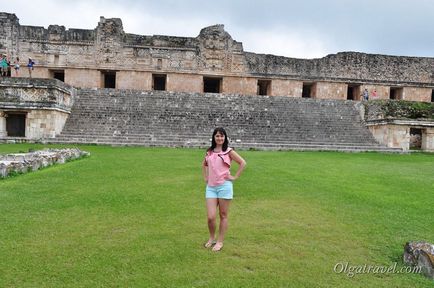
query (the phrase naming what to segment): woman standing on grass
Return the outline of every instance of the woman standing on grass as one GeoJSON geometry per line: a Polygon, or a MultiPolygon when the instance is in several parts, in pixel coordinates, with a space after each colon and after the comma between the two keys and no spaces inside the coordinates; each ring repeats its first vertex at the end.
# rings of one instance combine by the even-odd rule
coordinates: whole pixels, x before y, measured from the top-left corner
{"type": "Polygon", "coordinates": [[[211,147],[207,149],[207,152],[202,166],[204,179],[207,184],[206,189],[206,200],[209,234],[209,240],[204,244],[205,248],[213,247],[212,251],[220,251],[223,246],[224,237],[228,226],[228,219],[229,205],[233,196],[233,181],[239,178],[246,165],[246,161],[237,153],[233,149],[228,147],[228,141],[226,131],[221,127],[215,129],[212,135],[212,142],[211,147]],[[216,219],[217,207],[219,207],[220,224],[218,237],[216,242],[215,234],[216,228],[216,219]],[[234,177],[230,173],[230,168],[232,159],[240,165],[234,177]]]}

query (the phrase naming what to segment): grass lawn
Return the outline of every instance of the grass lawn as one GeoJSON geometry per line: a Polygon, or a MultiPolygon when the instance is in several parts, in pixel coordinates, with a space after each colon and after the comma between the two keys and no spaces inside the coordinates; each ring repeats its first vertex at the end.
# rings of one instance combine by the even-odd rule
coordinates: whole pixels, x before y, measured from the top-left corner
{"type": "MultiPolygon", "coordinates": [[[[91,157],[0,180],[0,287],[432,287],[434,282],[421,275],[410,273],[368,273],[349,276],[345,273],[334,273],[337,262],[354,266],[371,265],[402,268],[403,245],[410,240],[423,240],[434,243],[434,154],[420,154],[402,155],[370,153],[351,154],[328,152],[273,152],[239,151],[248,164],[243,176],[234,183],[235,195],[229,214],[229,229],[223,250],[217,254],[201,247],[207,239],[206,212],[204,201],[204,185],[201,175],[202,150],[128,147],[79,146],[83,150],[91,152],[91,157]]],[[[0,153],[16,152],[45,146],[35,144],[4,145],[0,146],[0,153]]]]}

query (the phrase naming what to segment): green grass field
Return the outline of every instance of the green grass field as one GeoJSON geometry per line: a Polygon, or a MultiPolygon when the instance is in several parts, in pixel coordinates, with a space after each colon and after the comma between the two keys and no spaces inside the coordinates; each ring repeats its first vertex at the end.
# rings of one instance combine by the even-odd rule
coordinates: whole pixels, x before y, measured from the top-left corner
{"type": "MultiPolygon", "coordinates": [[[[249,163],[243,175],[234,185],[235,195],[229,214],[229,229],[223,250],[217,254],[201,247],[208,238],[201,166],[204,151],[195,149],[180,149],[86,146],[78,147],[91,153],[91,157],[0,180],[0,287],[432,287],[434,282],[414,273],[368,273],[349,276],[345,273],[334,273],[336,263],[347,263],[354,266],[368,265],[404,267],[402,261],[403,245],[410,240],[423,240],[434,243],[434,154],[419,154],[405,155],[367,153],[353,154],[326,152],[274,152],[238,151],[249,163]]],[[[45,147],[37,144],[4,145],[0,146],[0,154],[45,147]]]]}

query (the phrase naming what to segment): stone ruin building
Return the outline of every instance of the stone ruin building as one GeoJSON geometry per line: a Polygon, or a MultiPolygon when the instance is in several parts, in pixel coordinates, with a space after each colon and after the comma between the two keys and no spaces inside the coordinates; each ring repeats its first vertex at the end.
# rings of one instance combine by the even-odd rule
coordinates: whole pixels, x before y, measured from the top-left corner
{"type": "Polygon", "coordinates": [[[409,149],[413,135],[419,136],[419,148],[434,152],[434,122],[427,120],[392,119],[374,116],[360,99],[364,90],[377,93],[376,100],[404,100],[430,103],[434,101],[434,58],[393,56],[348,52],[334,54],[318,59],[299,59],[248,52],[219,25],[203,28],[197,37],[147,36],[126,33],[119,18],[101,18],[95,29],[67,29],[63,26],[51,25],[47,28],[21,25],[16,15],[2,12],[0,16],[0,53],[6,55],[12,64],[18,56],[20,67],[18,76],[11,70],[11,77],[2,77],[0,81],[0,141],[37,141],[159,146],[208,146],[211,131],[216,126],[223,126],[227,128],[234,146],[245,148],[284,149],[405,151],[409,149]],[[36,63],[31,75],[26,66],[29,57],[36,63]]]}

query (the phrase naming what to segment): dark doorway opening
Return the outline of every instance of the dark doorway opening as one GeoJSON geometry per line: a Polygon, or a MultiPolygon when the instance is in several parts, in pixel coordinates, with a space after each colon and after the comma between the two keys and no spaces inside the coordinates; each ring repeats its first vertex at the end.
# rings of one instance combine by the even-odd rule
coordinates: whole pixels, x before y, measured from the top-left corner
{"type": "Polygon", "coordinates": [[[54,74],[52,74],[54,79],[57,79],[63,82],[64,82],[65,76],[65,75],[64,71],[58,70],[60,71],[55,71],[51,72],[54,74]]]}
{"type": "Polygon", "coordinates": [[[26,115],[25,113],[7,113],[6,118],[6,126],[7,136],[14,137],[25,137],[25,133],[26,115]]]}
{"type": "Polygon", "coordinates": [[[260,95],[270,95],[271,93],[271,80],[258,80],[257,85],[257,94],[260,95]]]}
{"type": "Polygon", "coordinates": [[[392,100],[402,100],[403,96],[403,90],[404,89],[400,88],[391,87],[390,89],[390,93],[389,98],[392,100]]]}
{"type": "Polygon", "coordinates": [[[107,72],[102,72],[103,74],[103,87],[106,88],[116,88],[116,72],[109,71],[107,72]]]}
{"type": "Polygon", "coordinates": [[[206,77],[203,78],[204,88],[204,92],[207,93],[221,93],[221,86],[222,78],[206,77]]]}
{"type": "Polygon", "coordinates": [[[432,102],[434,102],[434,90],[432,90],[431,101],[432,102]]]}
{"type": "Polygon", "coordinates": [[[358,96],[360,90],[360,86],[358,85],[348,85],[347,92],[347,100],[358,100],[357,96],[358,96]]]}
{"type": "Polygon", "coordinates": [[[166,75],[162,74],[154,74],[152,75],[153,79],[153,90],[160,90],[165,91],[166,89],[166,75]]]}
{"type": "Polygon", "coordinates": [[[355,100],[354,95],[353,87],[348,86],[347,91],[347,100],[355,100]]]}
{"type": "Polygon", "coordinates": [[[312,88],[313,84],[311,83],[303,83],[302,93],[302,97],[305,98],[311,98],[312,96],[312,88]]]}
{"type": "Polygon", "coordinates": [[[418,128],[410,128],[410,149],[421,149],[422,145],[422,129],[418,128]]]}
{"type": "Polygon", "coordinates": [[[361,85],[355,84],[350,84],[348,85],[347,94],[347,100],[361,100],[361,85]]]}

